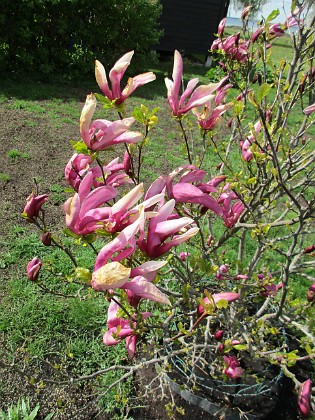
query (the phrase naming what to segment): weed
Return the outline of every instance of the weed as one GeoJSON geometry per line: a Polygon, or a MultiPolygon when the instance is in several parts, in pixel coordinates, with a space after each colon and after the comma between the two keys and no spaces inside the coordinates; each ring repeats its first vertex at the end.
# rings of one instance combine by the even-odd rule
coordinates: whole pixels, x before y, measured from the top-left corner
{"type": "Polygon", "coordinates": [[[50,190],[52,193],[51,198],[54,204],[57,205],[64,203],[65,199],[64,189],[61,185],[57,184],[55,184],[50,186],[50,190]]]}
{"type": "Polygon", "coordinates": [[[38,104],[31,101],[20,100],[16,100],[11,104],[10,104],[9,108],[14,109],[19,109],[34,113],[43,113],[46,111],[45,108],[38,104]]]}
{"type": "Polygon", "coordinates": [[[0,173],[0,181],[3,182],[8,182],[10,179],[10,175],[6,173],[0,173]]]}
{"type": "Polygon", "coordinates": [[[7,157],[10,159],[15,160],[13,159],[18,159],[23,158],[21,159],[26,159],[30,158],[29,154],[24,152],[22,152],[16,149],[12,149],[7,152],[7,157]]]}

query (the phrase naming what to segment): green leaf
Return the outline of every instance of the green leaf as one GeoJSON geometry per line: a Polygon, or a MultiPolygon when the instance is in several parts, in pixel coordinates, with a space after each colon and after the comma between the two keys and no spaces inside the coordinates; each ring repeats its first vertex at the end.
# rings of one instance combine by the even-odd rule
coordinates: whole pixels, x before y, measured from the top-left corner
{"type": "Polygon", "coordinates": [[[80,154],[81,153],[87,155],[88,155],[91,153],[87,146],[86,145],[83,141],[84,140],[74,141],[76,140],[71,140],[70,142],[73,148],[76,152],[80,154]]]}
{"type": "Polygon", "coordinates": [[[263,83],[259,88],[257,94],[257,99],[258,103],[261,103],[262,99],[266,97],[269,92],[272,86],[267,83],[263,83]]]}
{"type": "Polygon", "coordinates": [[[243,344],[238,344],[233,346],[234,348],[235,349],[240,351],[245,350],[247,349],[247,345],[243,344]]]}
{"type": "Polygon", "coordinates": [[[266,19],[266,23],[268,23],[273,20],[280,14],[279,9],[276,9],[272,11],[266,19]]]}
{"type": "Polygon", "coordinates": [[[218,309],[227,308],[228,306],[228,301],[223,299],[219,301],[216,304],[216,305],[218,309]]]}
{"type": "Polygon", "coordinates": [[[114,104],[106,97],[100,94],[96,93],[94,94],[98,101],[102,103],[106,108],[110,108],[114,107],[114,104]]]}

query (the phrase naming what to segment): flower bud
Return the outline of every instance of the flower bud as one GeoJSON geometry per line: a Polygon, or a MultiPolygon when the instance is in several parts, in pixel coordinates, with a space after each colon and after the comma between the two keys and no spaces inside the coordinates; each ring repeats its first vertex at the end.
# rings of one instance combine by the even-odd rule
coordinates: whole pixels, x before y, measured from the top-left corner
{"type": "Polygon", "coordinates": [[[308,379],[308,380],[301,384],[299,391],[298,398],[298,404],[302,417],[306,418],[310,416],[311,408],[311,400],[312,388],[312,384],[310,379],[308,379]]]}
{"type": "Polygon", "coordinates": [[[38,278],[40,270],[42,266],[42,262],[41,261],[38,257],[34,257],[28,264],[26,274],[29,280],[32,281],[36,282],[38,278]]]}
{"type": "Polygon", "coordinates": [[[31,193],[29,197],[27,199],[27,203],[23,211],[22,216],[25,216],[28,222],[33,222],[33,219],[38,217],[40,209],[47,200],[48,196],[49,195],[45,194],[37,196],[33,193],[31,193]]]}
{"type": "Polygon", "coordinates": [[[250,6],[245,7],[242,12],[241,17],[242,20],[244,20],[248,15],[252,7],[252,5],[248,5],[250,6]]]}
{"type": "Polygon", "coordinates": [[[43,245],[47,246],[51,246],[51,236],[52,238],[51,232],[48,231],[44,233],[41,236],[41,241],[43,244],[43,245]]]}
{"type": "Polygon", "coordinates": [[[223,338],[224,332],[223,330],[217,330],[214,335],[214,339],[218,341],[219,341],[223,338]]]}
{"type": "Polygon", "coordinates": [[[131,177],[133,174],[131,168],[131,161],[130,154],[126,151],[125,151],[123,164],[124,166],[124,171],[125,171],[127,175],[131,177]]]}
{"type": "Polygon", "coordinates": [[[308,254],[313,252],[314,250],[315,252],[315,244],[309,246],[304,249],[303,253],[308,254]]]}
{"type": "Polygon", "coordinates": [[[181,252],[179,255],[179,257],[181,261],[185,261],[190,255],[190,253],[185,252],[181,252]]]}
{"type": "Polygon", "coordinates": [[[307,293],[306,297],[308,302],[315,302],[315,283],[313,283],[309,288],[307,292],[307,293]]]}

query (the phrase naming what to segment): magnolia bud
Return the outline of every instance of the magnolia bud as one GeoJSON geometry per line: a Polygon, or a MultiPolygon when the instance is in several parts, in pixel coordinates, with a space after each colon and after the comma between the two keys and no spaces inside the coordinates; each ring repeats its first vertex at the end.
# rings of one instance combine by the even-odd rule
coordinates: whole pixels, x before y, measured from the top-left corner
{"type": "Polygon", "coordinates": [[[306,297],[308,302],[315,302],[315,283],[313,283],[309,288],[307,292],[307,293],[306,297]]]}
{"type": "Polygon", "coordinates": [[[304,253],[306,254],[311,253],[315,250],[315,244],[314,244],[312,245],[311,245],[305,248],[303,252],[304,253]]]}
{"type": "Polygon", "coordinates": [[[44,233],[41,236],[41,241],[43,244],[43,245],[47,246],[51,246],[51,236],[52,238],[51,232],[48,231],[44,233]]]}
{"type": "Polygon", "coordinates": [[[28,264],[26,273],[29,280],[32,281],[36,282],[38,278],[40,270],[42,266],[42,262],[40,261],[38,257],[34,257],[28,264]]]}
{"type": "Polygon", "coordinates": [[[223,330],[219,330],[215,332],[214,337],[215,340],[219,341],[223,338],[224,332],[223,330]]]}

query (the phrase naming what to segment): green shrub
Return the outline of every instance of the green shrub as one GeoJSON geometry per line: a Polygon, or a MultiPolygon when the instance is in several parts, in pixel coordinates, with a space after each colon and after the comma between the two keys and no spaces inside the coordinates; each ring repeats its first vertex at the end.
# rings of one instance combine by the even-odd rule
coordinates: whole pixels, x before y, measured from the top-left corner
{"type": "Polygon", "coordinates": [[[131,45],[140,53],[148,52],[150,46],[156,44],[160,35],[157,25],[161,9],[158,1],[140,0],[94,0],[92,9],[90,0],[18,0],[14,2],[7,0],[2,0],[0,15],[0,49],[3,53],[0,64],[0,69],[18,72],[38,73],[44,75],[57,73],[68,76],[85,72],[90,73],[94,58],[112,62],[112,58],[129,50],[131,45]]]}

